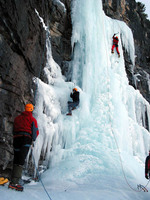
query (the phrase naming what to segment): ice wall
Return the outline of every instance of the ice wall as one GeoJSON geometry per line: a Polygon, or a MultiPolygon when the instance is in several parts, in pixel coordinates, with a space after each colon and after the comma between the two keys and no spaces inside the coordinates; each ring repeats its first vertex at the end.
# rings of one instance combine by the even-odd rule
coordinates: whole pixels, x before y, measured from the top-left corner
{"type": "MultiPolygon", "coordinates": [[[[45,24],[43,19],[39,15],[38,11],[35,9],[36,14],[38,15],[39,19],[42,24],[44,29],[45,29],[47,38],[46,42],[47,62],[43,72],[44,81],[41,80],[35,77],[33,80],[36,83],[35,100],[36,107],[35,105],[34,115],[37,119],[40,133],[35,143],[35,148],[34,146],[33,152],[37,167],[40,157],[40,155],[45,162],[41,163],[47,167],[49,162],[50,154],[52,149],[54,145],[59,143],[59,135],[61,131],[61,120],[59,119],[63,113],[67,112],[67,103],[70,93],[70,92],[73,87],[73,83],[65,83],[65,77],[62,76],[60,67],[58,65],[53,59],[51,51],[50,35],[48,27],[45,24]]],[[[60,3],[57,0],[56,3],[60,3]]],[[[65,6],[61,3],[63,7],[65,6]]]]}
{"type": "Polygon", "coordinates": [[[123,45],[129,55],[134,67],[134,45],[132,33],[125,23],[106,17],[102,9],[102,5],[100,0],[90,1],[92,0],[75,0],[72,5],[72,19],[73,25],[72,44],[74,55],[72,64],[73,68],[73,74],[72,81],[81,88],[81,100],[79,109],[73,112],[72,118],[65,117],[62,126],[63,145],[64,149],[58,151],[57,154],[52,153],[52,165],[58,169],[61,164],[59,173],[63,176],[77,180],[81,177],[86,177],[86,182],[89,177],[99,177],[104,173],[108,174],[113,172],[117,175],[122,173],[118,151],[119,150],[128,176],[135,176],[134,171],[139,171],[144,173],[143,169],[145,157],[148,152],[150,139],[148,131],[144,127],[143,121],[145,109],[149,112],[149,105],[140,94],[133,87],[129,86],[128,79],[126,74],[122,47],[123,45]],[[119,59],[115,51],[115,54],[111,54],[112,37],[114,33],[118,33],[119,41],[119,48],[121,55],[119,59]]]}
{"type": "Polygon", "coordinates": [[[37,116],[41,135],[38,139],[35,149],[35,155],[38,161],[41,151],[44,151],[48,160],[50,158],[51,173],[55,176],[55,179],[65,179],[80,183],[91,183],[91,180],[99,180],[103,177],[111,176],[111,178],[122,175],[122,170],[120,160],[120,156],[122,161],[127,177],[142,180],[144,172],[144,165],[145,157],[150,147],[150,136],[148,131],[144,128],[145,124],[144,120],[146,111],[149,124],[150,120],[150,106],[139,92],[129,85],[125,69],[123,53],[123,45],[129,54],[134,68],[134,45],[132,33],[125,23],[106,17],[102,9],[102,2],[99,0],[76,0],[72,2],[72,15],[73,31],[72,35],[73,59],[72,64],[73,72],[72,83],[66,83],[61,74],[60,68],[52,59],[49,40],[47,41],[48,59],[45,71],[48,80],[48,84],[43,83],[41,80],[37,80],[38,90],[38,95],[35,112],[37,116]],[[69,93],[74,86],[77,86],[80,92],[80,104],[79,108],[73,111],[72,117],[65,115],[67,111],[67,102],[69,99],[69,93]],[[117,33],[119,40],[119,50],[122,57],[118,58],[117,53],[111,54],[112,37],[114,33],[117,33]]]}

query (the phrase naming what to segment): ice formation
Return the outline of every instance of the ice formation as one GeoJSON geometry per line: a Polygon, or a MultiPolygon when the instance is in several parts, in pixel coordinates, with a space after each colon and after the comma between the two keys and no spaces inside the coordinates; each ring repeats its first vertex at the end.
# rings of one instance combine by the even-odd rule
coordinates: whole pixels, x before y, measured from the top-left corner
{"type": "Polygon", "coordinates": [[[47,64],[44,70],[47,77],[47,84],[37,79],[38,92],[35,113],[37,117],[40,130],[40,135],[37,140],[34,152],[37,164],[41,154],[44,154],[46,161],[50,161],[49,167],[57,179],[63,178],[67,180],[78,181],[78,183],[88,183],[101,177],[106,174],[112,177],[121,175],[123,169],[128,178],[137,178],[136,173],[141,173],[138,178],[142,180],[144,172],[144,161],[150,147],[150,136],[148,130],[150,130],[150,107],[148,103],[137,90],[130,86],[128,80],[126,72],[123,51],[123,46],[129,55],[132,62],[131,68],[134,68],[135,59],[134,42],[132,32],[128,26],[123,22],[109,18],[104,13],[102,9],[102,4],[100,0],[90,1],[92,0],[75,0],[72,5],[72,22],[73,26],[72,41],[73,54],[72,67],[73,73],[72,82],[65,82],[65,78],[62,76],[60,68],[54,61],[51,54],[50,40],[47,40],[47,64]],[[74,111],[72,117],[66,116],[67,110],[67,103],[71,91],[75,85],[80,92],[80,107],[74,111]],[[112,37],[114,33],[117,33],[119,40],[119,50],[122,57],[118,58],[117,53],[111,54],[112,37]],[[120,158],[124,168],[121,167],[120,158]]]}

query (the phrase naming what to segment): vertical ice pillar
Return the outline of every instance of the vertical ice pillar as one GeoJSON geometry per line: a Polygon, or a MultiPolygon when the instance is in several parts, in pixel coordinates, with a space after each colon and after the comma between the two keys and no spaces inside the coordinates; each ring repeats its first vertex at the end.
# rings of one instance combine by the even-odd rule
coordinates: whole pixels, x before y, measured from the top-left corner
{"type": "Polygon", "coordinates": [[[104,27],[104,14],[102,8],[102,4],[101,0],[95,0],[94,2],[90,0],[78,0],[74,1],[73,0],[72,17],[73,28],[72,41],[72,45],[74,53],[73,66],[73,76],[72,81],[79,86],[88,94],[90,93],[91,96],[96,93],[99,89],[98,88],[99,83],[101,82],[102,74],[105,76],[106,69],[107,65],[106,51],[107,45],[104,38],[105,36],[103,31],[104,27]]]}

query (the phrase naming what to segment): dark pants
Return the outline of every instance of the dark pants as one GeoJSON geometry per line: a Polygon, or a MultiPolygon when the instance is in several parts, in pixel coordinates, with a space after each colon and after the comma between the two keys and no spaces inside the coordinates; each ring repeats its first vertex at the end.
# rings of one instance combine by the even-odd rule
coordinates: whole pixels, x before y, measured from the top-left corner
{"type": "Polygon", "coordinates": [[[68,109],[70,114],[72,110],[73,109],[74,109],[78,106],[79,102],[70,102],[69,100],[68,105],[68,109]]]}
{"type": "Polygon", "coordinates": [[[13,142],[15,143],[13,143],[14,149],[14,164],[19,165],[24,165],[25,161],[27,155],[32,142],[32,139],[28,136],[23,135],[21,136],[15,137],[13,142]]]}
{"type": "Polygon", "coordinates": [[[13,169],[11,179],[11,183],[9,184],[19,184],[19,181],[22,175],[23,166],[25,162],[25,160],[27,156],[29,149],[31,145],[32,141],[31,136],[30,138],[28,133],[28,135],[24,135],[27,133],[25,133],[22,135],[21,133],[17,133],[17,135],[14,135],[13,145],[14,147],[14,158],[13,169]]]}

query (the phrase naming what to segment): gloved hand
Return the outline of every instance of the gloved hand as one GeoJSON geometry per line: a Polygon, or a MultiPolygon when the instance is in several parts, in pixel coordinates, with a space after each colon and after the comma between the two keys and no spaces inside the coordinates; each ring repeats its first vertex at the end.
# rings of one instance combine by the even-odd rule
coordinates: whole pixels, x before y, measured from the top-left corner
{"type": "Polygon", "coordinates": [[[145,174],[145,178],[148,179],[149,179],[148,176],[148,174],[145,174]]]}

